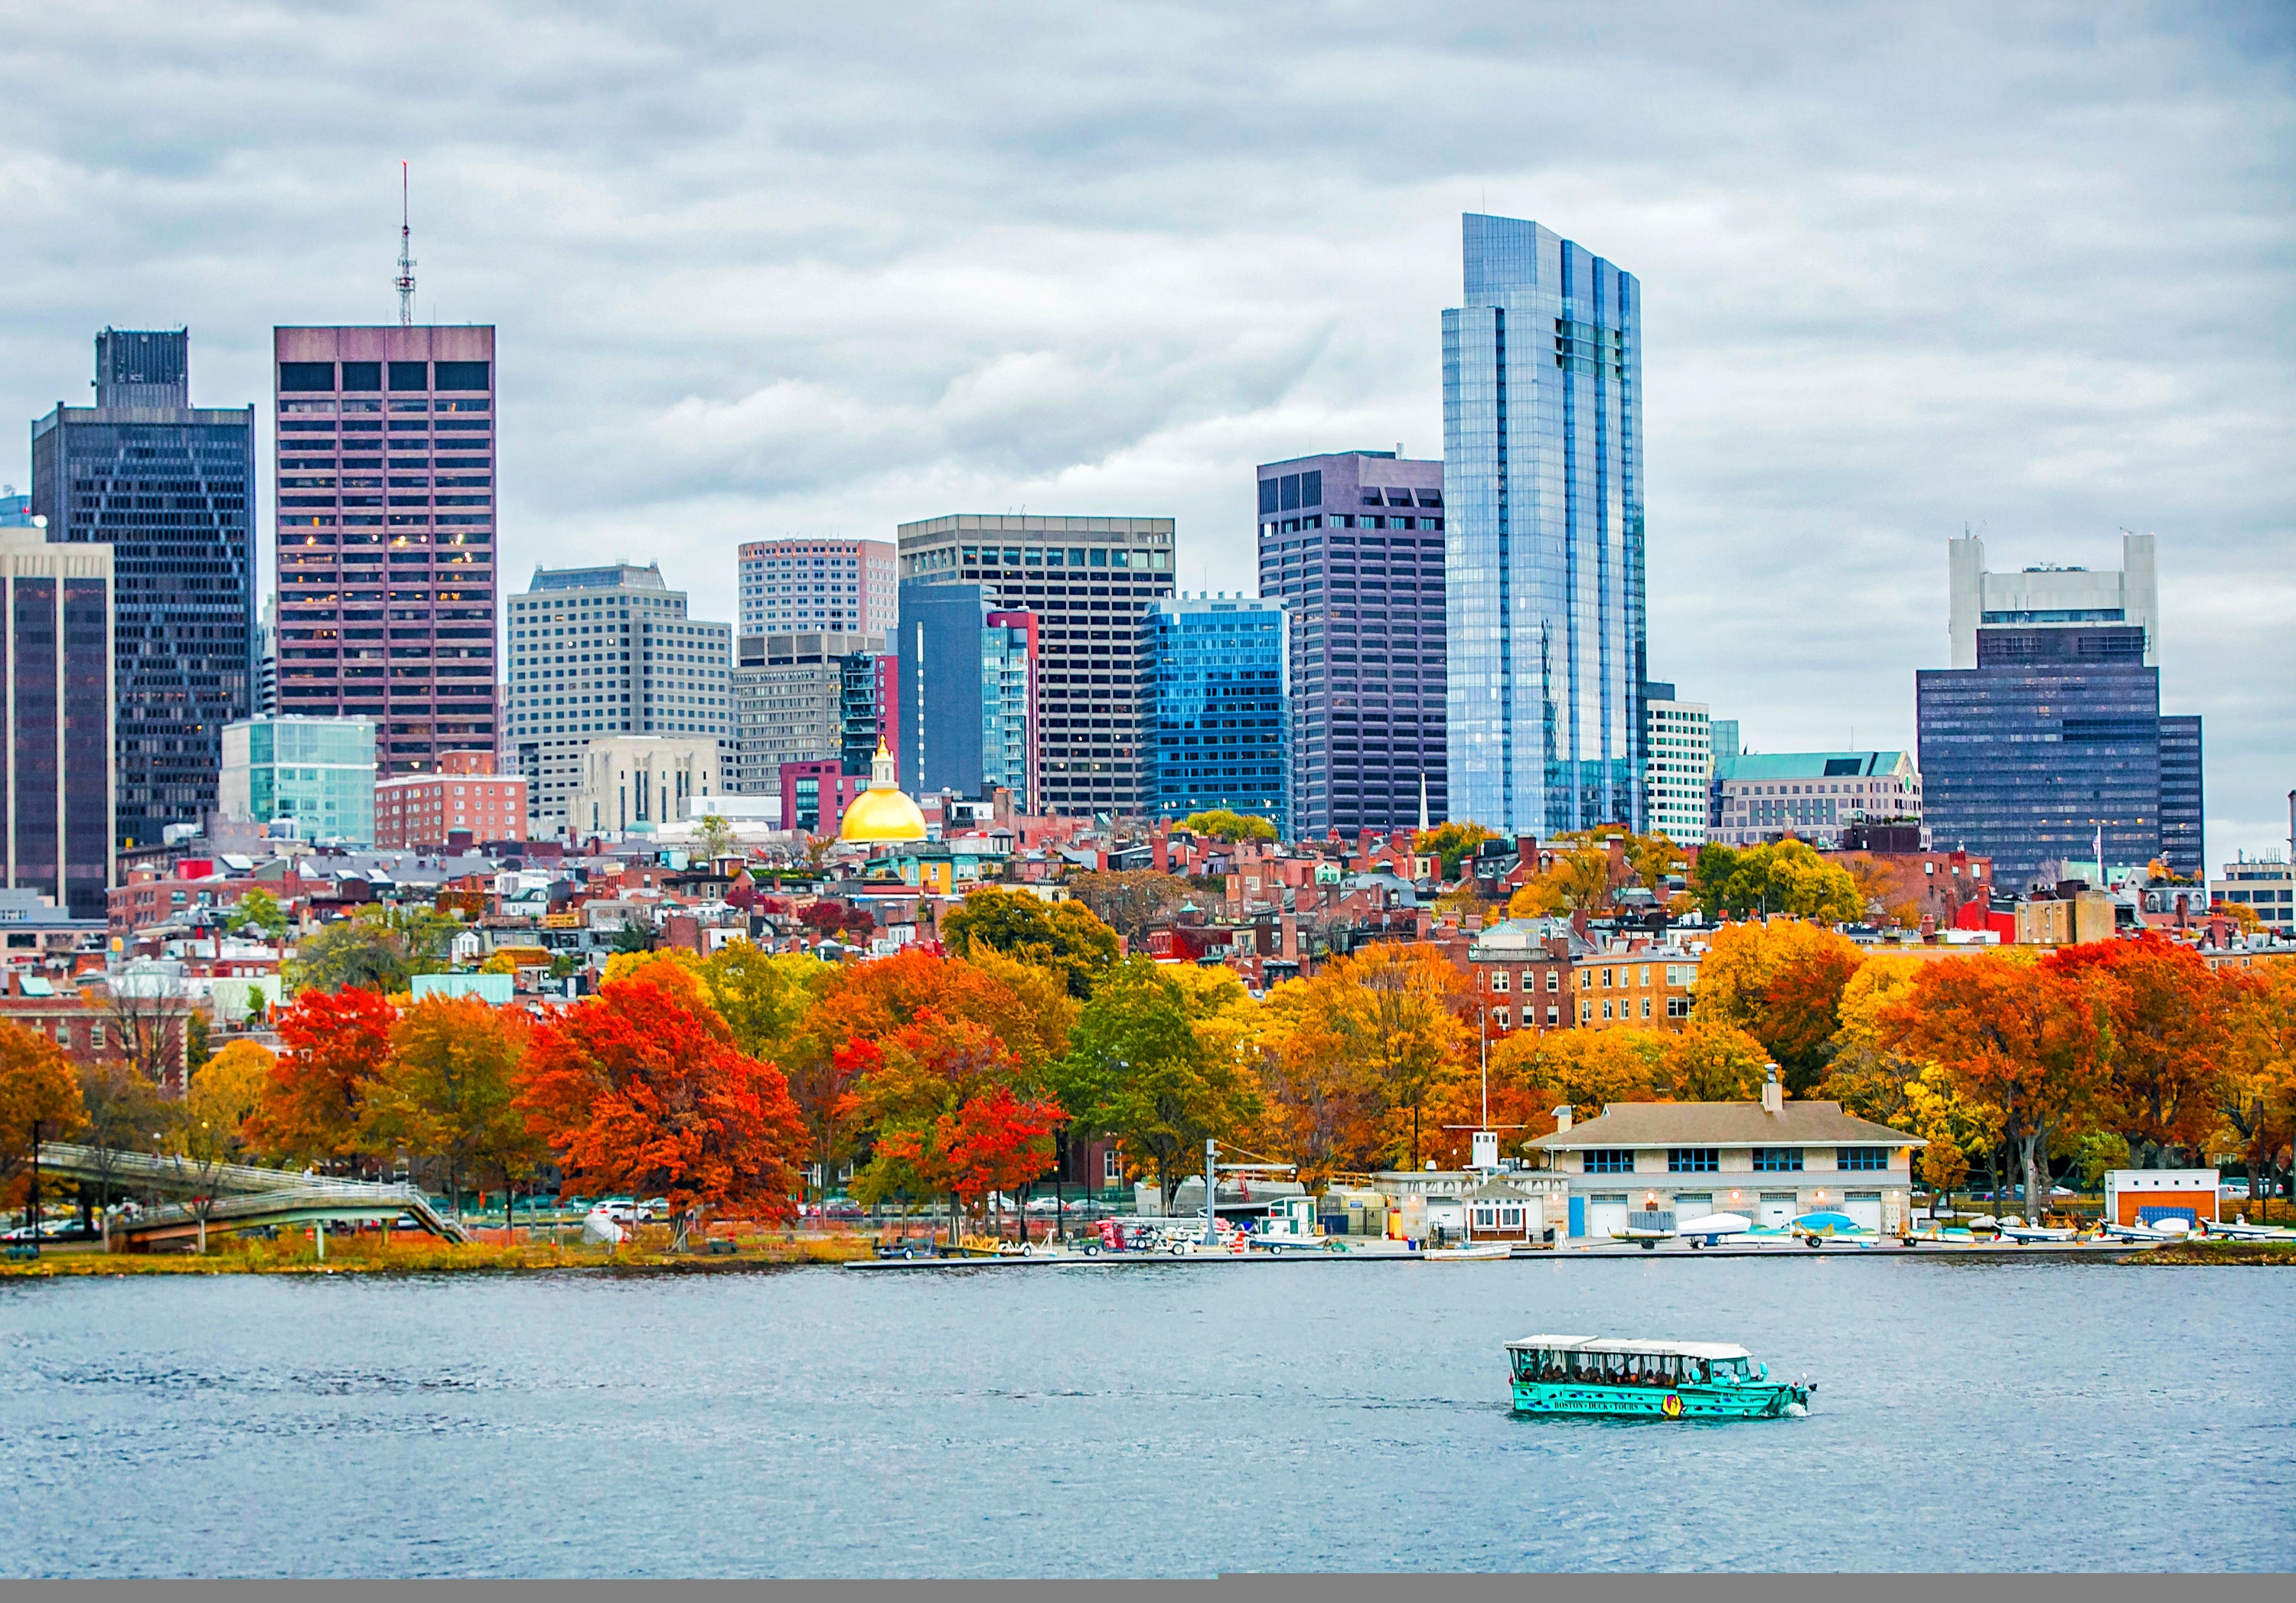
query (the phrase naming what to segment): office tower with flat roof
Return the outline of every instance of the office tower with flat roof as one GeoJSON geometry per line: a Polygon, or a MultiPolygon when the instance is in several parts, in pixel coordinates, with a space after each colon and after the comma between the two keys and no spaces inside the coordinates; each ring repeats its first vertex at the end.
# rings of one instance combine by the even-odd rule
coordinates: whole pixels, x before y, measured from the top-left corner
{"type": "Polygon", "coordinates": [[[226,821],[264,822],[293,819],[299,839],[362,844],[375,843],[376,753],[373,722],[364,717],[331,718],[263,716],[227,725],[223,732],[218,811],[226,821]]]}
{"type": "Polygon", "coordinates": [[[1035,769],[1041,619],[1025,609],[1002,609],[989,598],[985,585],[903,582],[901,601],[903,654],[898,664],[912,715],[900,727],[896,775],[917,796],[947,792],[975,798],[1004,788],[1023,814],[1035,809],[1039,780],[1035,769]]]}
{"type": "Polygon", "coordinates": [[[31,516],[45,518],[45,539],[63,544],[109,544],[119,611],[115,628],[119,800],[114,822],[122,843],[155,844],[168,823],[196,822],[217,804],[222,727],[251,712],[256,675],[254,599],[255,408],[194,408],[189,397],[187,331],[105,330],[97,336],[94,407],[63,405],[33,424],[31,516]]]}
{"type": "Polygon", "coordinates": [[[274,333],[277,417],[278,709],[284,715],[369,717],[376,723],[380,773],[433,772],[450,750],[497,750],[496,662],[496,341],[492,326],[278,327],[274,333]]]}
{"type": "Polygon", "coordinates": [[[692,798],[722,794],[718,781],[722,753],[718,741],[695,736],[615,735],[597,739],[584,752],[573,809],[574,831],[579,836],[656,832],[663,825],[687,822],[692,798]]]}
{"type": "Polygon", "coordinates": [[[1413,828],[1419,818],[1423,776],[1430,819],[1445,820],[1449,804],[1446,724],[1446,616],[1444,464],[1378,451],[1351,451],[1263,464],[1258,470],[1259,593],[1283,604],[1289,617],[1289,818],[1278,823],[1293,838],[1413,828]]]}
{"type": "Polygon", "coordinates": [[[1828,848],[1843,845],[1845,832],[1862,827],[1900,825],[1919,831],[1923,814],[1923,780],[1910,752],[1869,750],[1739,755],[1715,760],[1710,788],[1709,839],[1740,847],[1792,838],[1828,848]]]}
{"type": "Polygon", "coordinates": [[[569,807],[580,778],[582,752],[594,739],[621,734],[699,736],[725,741],[732,736],[731,624],[691,618],[686,592],[668,589],[657,566],[624,563],[578,568],[537,568],[527,591],[509,599],[507,740],[527,781],[529,835],[553,835],[569,821],[569,807]]]}
{"type": "Polygon", "coordinates": [[[13,485],[0,483],[0,528],[25,528],[35,527],[32,521],[31,498],[29,493],[19,494],[13,485]]]}
{"type": "Polygon", "coordinates": [[[732,683],[732,724],[725,770],[729,794],[763,797],[781,794],[783,765],[829,761],[846,766],[848,745],[863,738],[858,724],[898,717],[898,703],[864,711],[857,703],[867,686],[899,692],[882,634],[803,632],[737,638],[732,683]]]}
{"type": "MultiPolygon", "coordinates": [[[[1144,816],[1152,806],[1152,770],[1144,726],[1148,694],[1141,627],[1152,601],[1173,595],[1175,523],[1171,519],[953,515],[900,525],[897,535],[903,585],[977,585],[994,610],[1031,612],[1037,617],[1037,812],[1144,816]]],[[[912,646],[904,639],[893,648],[906,661],[912,646]]]]}
{"type": "Polygon", "coordinates": [[[77,919],[104,918],[116,874],[114,809],[116,806],[114,582],[115,545],[96,541],[69,544],[52,544],[38,528],[0,529],[0,626],[6,632],[0,666],[4,674],[5,721],[4,807],[8,888],[35,890],[77,919]]]}
{"type": "Polygon", "coordinates": [[[790,538],[745,543],[738,548],[739,634],[745,636],[801,632],[823,632],[891,634],[897,613],[894,545],[884,541],[790,538]]]}
{"type": "Polygon", "coordinates": [[[1216,808],[1265,818],[1282,830],[1289,828],[1286,702],[1288,635],[1285,606],[1276,600],[1185,595],[1153,602],[1144,626],[1153,690],[1151,737],[1155,766],[1156,813],[1170,820],[1216,808]]]}
{"type": "Polygon", "coordinates": [[[1447,706],[1449,814],[1511,835],[1548,835],[1610,823],[1643,826],[1640,698],[1646,658],[1638,282],[1634,276],[1532,222],[1468,213],[1464,219],[1464,306],[1443,313],[1446,503],[1448,516],[1447,706]]]}
{"type": "Polygon", "coordinates": [[[1997,882],[2021,890],[2032,881],[2143,866],[2156,857],[2188,879],[2203,874],[2201,719],[2162,715],[2153,538],[2127,535],[2119,574],[2046,566],[2007,576],[1985,573],[1982,543],[1970,537],[1949,541],[1950,640],[1956,667],[1916,672],[1917,735],[1928,820],[1936,846],[1992,857],[1997,882]]]}
{"type": "Polygon", "coordinates": [[[900,666],[898,658],[880,650],[851,652],[840,659],[840,707],[841,765],[847,774],[868,777],[879,747],[897,754],[899,741],[900,666]]]}
{"type": "Polygon", "coordinates": [[[1672,683],[1654,682],[1643,686],[1644,782],[1649,829],[1693,851],[1707,841],[1715,760],[1709,705],[1677,699],[1672,683]]]}

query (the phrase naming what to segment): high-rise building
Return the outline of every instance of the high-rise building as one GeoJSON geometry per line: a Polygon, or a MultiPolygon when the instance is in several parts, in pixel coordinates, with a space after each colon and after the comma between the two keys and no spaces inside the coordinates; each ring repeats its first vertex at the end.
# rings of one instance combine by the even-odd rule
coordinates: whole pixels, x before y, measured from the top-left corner
{"type": "Polygon", "coordinates": [[[1073,814],[1101,813],[1144,816],[1152,806],[1152,765],[1145,740],[1146,691],[1141,626],[1152,601],[1174,594],[1174,521],[1168,519],[953,515],[899,526],[898,557],[903,585],[979,585],[984,601],[999,611],[1029,611],[1038,618],[1036,811],[1073,814]]]}
{"type": "Polygon", "coordinates": [[[1443,462],[1400,458],[1395,452],[1352,451],[1262,464],[1258,468],[1259,593],[1282,601],[1289,620],[1288,816],[1279,825],[1295,838],[1412,828],[1419,816],[1423,785],[1430,818],[1446,819],[1449,806],[1446,703],[1446,517],[1443,462]]]}
{"type": "Polygon", "coordinates": [[[1642,825],[1639,699],[1647,660],[1638,282],[1630,274],[1532,222],[1470,213],[1464,219],[1464,306],[1444,313],[1445,488],[1448,522],[1447,721],[1449,815],[1513,835],[1548,835],[1608,823],[1642,825]]]}
{"type": "Polygon", "coordinates": [[[997,608],[983,585],[902,583],[901,668],[913,716],[900,728],[896,772],[917,796],[949,791],[971,798],[1005,788],[1023,813],[1036,810],[1040,777],[1034,768],[1039,696],[1040,619],[1030,610],[997,608]]]}
{"type": "Polygon", "coordinates": [[[379,770],[385,774],[435,770],[447,751],[497,749],[496,661],[496,376],[494,328],[479,326],[278,327],[274,333],[278,436],[277,487],[279,710],[283,715],[370,717],[377,725],[379,770]]]}
{"type": "Polygon", "coordinates": [[[437,772],[394,777],[374,785],[375,844],[379,848],[406,849],[443,846],[455,832],[465,832],[478,844],[526,839],[527,782],[523,776],[499,773],[494,754],[477,752],[447,753],[437,772]]]}
{"type": "Polygon", "coordinates": [[[4,628],[5,766],[3,772],[8,888],[36,890],[76,919],[104,918],[116,876],[114,850],[117,766],[111,731],[115,707],[114,546],[95,541],[76,548],[50,543],[37,528],[0,529],[0,628],[4,628]]]}
{"type": "Polygon", "coordinates": [[[257,675],[253,711],[255,716],[267,717],[276,714],[278,691],[277,623],[277,601],[275,595],[264,601],[257,634],[257,675]]]}
{"type": "Polygon", "coordinates": [[[690,797],[718,794],[719,743],[714,740],[692,736],[613,735],[594,740],[583,753],[580,781],[573,807],[575,832],[584,836],[633,832],[652,834],[662,825],[685,822],[690,797]]]}
{"type": "Polygon", "coordinates": [[[29,494],[19,494],[12,484],[0,484],[0,528],[23,528],[35,527],[32,521],[31,498],[29,494]]]}
{"type": "Polygon", "coordinates": [[[1737,756],[1713,761],[1709,838],[1722,844],[1742,846],[1791,837],[1815,845],[1835,847],[1852,827],[1898,824],[1918,830],[1923,817],[1923,779],[1911,753],[1900,751],[1819,751],[1737,756]]]}
{"type": "MultiPolygon", "coordinates": [[[[841,632],[806,632],[737,638],[732,683],[733,719],[726,771],[729,794],[743,796],[781,795],[781,770],[785,763],[845,762],[849,709],[857,724],[864,714],[848,700],[848,675],[881,685],[894,678],[898,670],[880,666],[886,659],[883,636],[841,632]]],[[[897,699],[882,709],[886,718],[898,717],[897,699]]]]}
{"type": "Polygon", "coordinates": [[[1677,699],[1672,683],[1652,682],[1643,686],[1644,786],[1648,829],[1693,852],[1708,839],[1710,790],[1716,762],[1709,704],[1677,699]]]}
{"type": "Polygon", "coordinates": [[[2079,568],[2037,568],[2013,576],[1986,574],[1980,541],[1949,541],[1954,655],[1960,661],[1964,631],[1974,647],[1969,666],[1917,673],[1919,763],[1927,786],[1926,814],[1936,845],[1992,857],[1997,882],[2018,889],[2037,879],[2063,877],[2078,863],[2102,872],[2161,859],[2177,874],[2196,879],[2203,872],[2201,719],[2161,715],[2153,539],[2125,536],[2120,574],[2093,574],[2079,568]]]}
{"type": "Polygon", "coordinates": [[[731,625],[689,617],[687,593],[668,588],[657,566],[622,563],[592,568],[537,568],[527,590],[508,601],[508,738],[527,785],[529,835],[546,837],[565,826],[586,745],[603,736],[637,733],[730,739],[732,729],[731,625]]]}
{"type": "Polygon", "coordinates": [[[255,685],[254,408],[194,408],[189,396],[187,332],[105,331],[97,336],[94,407],[63,405],[33,424],[31,515],[45,518],[48,541],[111,545],[117,603],[117,724],[111,730],[120,788],[114,822],[123,843],[157,843],[168,823],[196,822],[217,804],[221,729],[250,713],[255,685]]]}
{"type": "Polygon", "coordinates": [[[1153,689],[1150,740],[1155,764],[1156,813],[1169,819],[1218,808],[1258,816],[1287,830],[1291,817],[1286,719],[1289,634],[1285,608],[1279,600],[1184,595],[1153,603],[1144,626],[1153,689]]]}
{"type": "Polygon", "coordinates": [[[265,716],[228,724],[223,731],[218,810],[226,821],[267,823],[291,818],[300,838],[368,845],[376,841],[376,738],[372,720],[362,717],[265,716]]]}
{"type": "Polygon", "coordinates": [[[862,650],[840,658],[840,759],[845,773],[867,777],[877,749],[897,750],[899,741],[899,662],[888,652],[862,650]]]}
{"type": "Polygon", "coordinates": [[[890,635],[897,617],[895,551],[886,541],[791,538],[744,543],[738,549],[739,633],[743,635],[807,632],[873,633],[890,635]]]}

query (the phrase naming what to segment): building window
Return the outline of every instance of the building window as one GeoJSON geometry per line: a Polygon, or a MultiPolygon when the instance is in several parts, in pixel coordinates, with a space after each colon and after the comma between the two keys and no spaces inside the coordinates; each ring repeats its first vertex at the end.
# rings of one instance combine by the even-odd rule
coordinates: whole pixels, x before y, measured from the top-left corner
{"type": "Polygon", "coordinates": [[[1509,977],[1505,970],[1494,970],[1491,974],[1491,989],[1496,994],[1505,994],[1509,988],[1509,977]]]}
{"type": "Polygon", "coordinates": [[[1119,1183],[1122,1178],[1122,1170],[1120,1156],[1116,1147],[1109,1146],[1103,1151],[1103,1182],[1111,1186],[1119,1183]]]}
{"type": "Polygon", "coordinates": [[[1890,1166],[1890,1149],[1883,1148],[1837,1148],[1837,1168],[1846,1171],[1882,1171],[1890,1166]]]}
{"type": "Polygon", "coordinates": [[[1585,1173],[1595,1174],[1628,1174],[1634,1171],[1633,1152],[1629,1149],[1591,1149],[1585,1153],[1585,1173]]]}
{"type": "Polygon", "coordinates": [[[1546,974],[1546,990],[1551,994],[1556,993],[1559,988],[1559,970],[1549,969],[1546,974]]]}
{"type": "Polygon", "coordinates": [[[1718,1171],[1718,1149],[1714,1148],[1676,1148],[1669,1149],[1669,1172],[1676,1174],[1713,1173],[1718,1171]]]}
{"type": "Polygon", "coordinates": [[[1753,1169],[1759,1173],[1798,1173],[1803,1170],[1803,1149],[1797,1148],[1755,1148],[1753,1153],[1753,1169]]]}
{"type": "Polygon", "coordinates": [[[1510,1010],[1505,1007],[1494,1010],[1494,1020],[1497,1027],[1502,1031],[1507,1031],[1511,1026],[1511,1018],[1510,1010]]]}

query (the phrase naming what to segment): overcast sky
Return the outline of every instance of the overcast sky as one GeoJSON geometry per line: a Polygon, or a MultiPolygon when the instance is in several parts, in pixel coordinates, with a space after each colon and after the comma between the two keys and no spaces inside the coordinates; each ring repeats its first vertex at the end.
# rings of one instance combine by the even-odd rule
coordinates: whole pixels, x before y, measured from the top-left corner
{"type": "MultiPolygon", "coordinates": [[[[897,521],[958,511],[1176,516],[1184,586],[1249,590],[1256,462],[1353,446],[1440,454],[1439,312],[1459,301],[1459,214],[1474,209],[1538,219],[1642,280],[1652,673],[1741,724],[1754,749],[1912,744],[1915,668],[1946,666],[1946,537],[1981,531],[1991,567],[2117,564],[2120,528],[2160,534],[2165,709],[2206,715],[2210,862],[2281,843],[2296,771],[2296,454],[2291,338],[2296,5],[1006,5],[876,6],[0,4],[0,8],[9,104],[0,121],[0,419],[86,401],[97,328],[189,325],[196,401],[267,406],[273,324],[392,320],[400,159],[413,162],[420,318],[497,324],[503,403],[499,454],[505,593],[543,562],[655,559],[704,617],[731,618],[734,544],[784,532],[889,537],[897,521]]],[[[28,427],[0,435],[0,480],[27,481],[28,427]]]]}

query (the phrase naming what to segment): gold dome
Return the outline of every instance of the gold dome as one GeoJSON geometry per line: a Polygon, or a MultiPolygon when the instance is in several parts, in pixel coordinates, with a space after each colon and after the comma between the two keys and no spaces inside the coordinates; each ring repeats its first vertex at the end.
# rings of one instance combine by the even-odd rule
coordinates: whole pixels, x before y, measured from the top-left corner
{"type": "Polygon", "coordinates": [[[917,804],[898,789],[893,775],[894,762],[882,738],[873,763],[872,784],[845,810],[839,830],[840,840],[863,843],[919,840],[926,838],[926,825],[917,804]]]}

